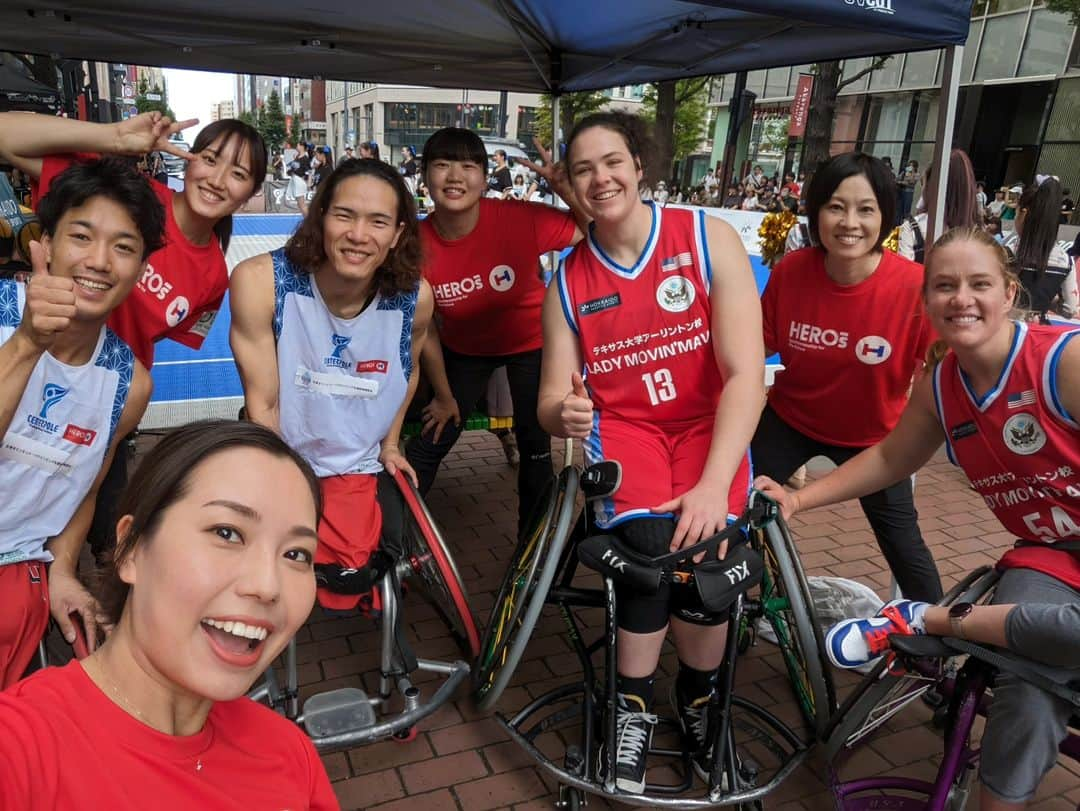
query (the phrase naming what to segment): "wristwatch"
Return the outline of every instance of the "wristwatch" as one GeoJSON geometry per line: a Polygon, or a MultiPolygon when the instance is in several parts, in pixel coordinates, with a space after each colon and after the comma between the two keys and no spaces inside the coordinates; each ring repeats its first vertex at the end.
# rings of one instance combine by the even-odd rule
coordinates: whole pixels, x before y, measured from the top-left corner
{"type": "Polygon", "coordinates": [[[953,637],[961,639],[965,639],[962,628],[962,622],[972,611],[974,607],[972,603],[968,602],[962,602],[951,606],[948,613],[949,621],[953,637]]]}

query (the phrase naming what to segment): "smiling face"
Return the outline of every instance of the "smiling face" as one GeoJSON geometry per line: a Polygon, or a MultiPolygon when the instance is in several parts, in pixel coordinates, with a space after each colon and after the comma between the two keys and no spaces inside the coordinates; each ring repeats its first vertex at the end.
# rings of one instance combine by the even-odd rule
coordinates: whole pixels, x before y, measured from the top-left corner
{"type": "Polygon", "coordinates": [[[847,178],[840,183],[818,212],[817,224],[821,245],[830,256],[840,259],[851,260],[862,258],[875,251],[882,224],[882,215],[872,186],[864,175],[858,174],[847,178]]]}
{"type": "MultiPolygon", "coordinates": [[[[183,496],[164,510],[154,531],[139,541],[119,567],[120,576],[131,588],[121,622],[132,634],[133,649],[141,667],[159,683],[195,698],[223,701],[241,697],[290,640],[310,613],[315,597],[313,562],[316,545],[316,513],[310,487],[295,462],[260,449],[241,447],[218,452],[198,464],[189,474],[183,496]]],[[[122,538],[132,518],[126,515],[117,526],[122,538]]]]}
{"type": "Polygon", "coordinates": [[[89,199],[81,206],[68,209],[59,220],[53,234],[44,236],[42,240],[51,275],[70,278],[75,282],[76,318],[83,321],[102,321],[119,305],[130,292],[146,266],[143,257],[145,245],[135,222],[123,207],[107,197],[97,196],[89,199]]]}
{"type": "Polygon", "coordinates": [[[323,247],[328,260],[328,268],[343,279],[350,281],[365,281],[373,278],[376,271],[386,262],[389,252],[397,244],[405,225],[398,220],[398,200],[394,188],[382,179],[369,175],[355,175],[342,180],[335,187],[323,219],[323,247]]]}
{"type": "Polygon", "coordinates": [[[485,166],[474,160],[456,160],[437,158],[431,160],[426,166],[425,179],[437,211],[445,211],[455,213],[462,213],[478,205],[486,189],[485,166]]]}
{"type": "Polygon", "coordinates": [[[993,247],[968,239],[960,239],[934,248],[927,268],[924,292],[927,312],[936,331],[953,348],[976,348],[985,344],[1004,327],[1008,328],[1008,320],[1018,289],[1016,281],[1006,276],[993,247]]]}
{"type": "Polygon", "coordinates": [[[644,173],[630,152],[627,143],[621,134],[605,126],[594,126],[580,132],[572,143],[570,177],[577,198],[588,215],[596,221],[618,222],[629,216],[640,203],[639,185],[644,173]]]}
{"type": "Polygon", "coordinates": [[[252,174],[252,164],[248,144],[236,135],[231,138],[224,135],[196,154],[195,159],[188,162],[185,177],[184,198],[192,212],[205,220],[216,221],[237,211],[254,194],[256,181],[252,174]]]}

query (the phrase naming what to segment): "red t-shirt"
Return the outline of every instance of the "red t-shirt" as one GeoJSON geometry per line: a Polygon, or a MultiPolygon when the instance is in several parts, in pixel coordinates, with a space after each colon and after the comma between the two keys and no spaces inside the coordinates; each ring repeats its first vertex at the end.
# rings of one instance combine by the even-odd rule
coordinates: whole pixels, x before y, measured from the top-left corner
{"type": "Polygon", "coordinates": [[[484,198],[479,201],[480,213],[476,227],[465,237],[450,241],[439,236],[430,217],[420,223],[424,252],[424,276],[432,286],[440,319],[440,339],[456,353],[483,356],[501,356],[539,349],[543,344],[541,314],[545,288],[539,272],[539,256],[549,251],[560,250],[572,244],[576,223],[571,214],[542,204],[484,198]]]}
{"type": "Polygon", "coordinates": [[[201,732],[185,737],[165,735],[138,721],[109,699],[89,678],[78,662],[37,672],[0,695],[0,811],[47,811],[78,808],[87,811],[190,811],[247,811],[251,809],[323,810],[340,808],[311,740],[294,723],[247,699],[215,703],[201,732]]]}
{"type": "MultiPolygon", "coordinates": [[[[935,402],[946,438],[946,447],[950,460],[961,467],[994,515],[1008,531],[1019,538],[1051,544],[1058,540],[1080,540],[1080,423],[1062,407],[1058,393],[1058,362],[1067,343],[1080,335],[1080,331],[1017,322],[1013,342],[999,380],[992,390],[977,396],[950,351],[935,369],[933,379],[935,402]]],[[[1024,547],[1008,551],[998,564],[1002,568],[1030,568],[1050,575],[1080,590],[1080,554],[1038,547],[1024,547]]]]}
{"type": "Polygon", "coordinates": [[[824,253],[820,248],[808,248],[786,255],[772,272],[762,298],[764,337],[767,350],[779,352],[784,368],[769,393],[769,404],[785,422],[803,434],[828,445],[866,447],[877,443],[895,426],[906,403],[912,375],[919,370],[934,333],[924,311],[921,292],[923,267],[886,250],[874,274],[856,285],[838,286],[825,272],[824,253]]]}
{"type": "MultiPolygon", "coordinates": [[[[155,342],[166,337],[198,350],[208,333],[228,287],[228,271],[218,240],[213,236],[207,245],[195,245],[184,236],[175,220],[172,203],[174,192],[164,185],[149,181],[166,211],[166,241],[164,247],[150,255],[146,270],[131,293],[111,315],[107,323],[132,349],[142,364],[148,369],[152,366],[155,342]]],[[[35,205],[48,190],[54,178],[76,160],[96,157],[91,155],[53,156],[44,159],[42,173],[34,190],[35,205]]]]}

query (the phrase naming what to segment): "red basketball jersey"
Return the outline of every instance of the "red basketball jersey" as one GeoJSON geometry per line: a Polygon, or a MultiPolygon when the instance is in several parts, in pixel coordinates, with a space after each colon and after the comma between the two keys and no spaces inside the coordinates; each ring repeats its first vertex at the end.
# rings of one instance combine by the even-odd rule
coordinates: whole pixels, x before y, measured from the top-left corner
{"type": "Polygon", "coordinates": [[[714,416],[723,383],[711,346],[711,269],[705,233],[705,212],[661,208],[650,203],[653,219],[650,237],[636,264],[624,268],[606,255],[591,233],[566,259],[556,277],[566,321],[578,336],[585,365],[585,379],[597,412],[629,420],[655,423],[684,422],[714,416]]]}
{"type": "MultiPolygon", "coordinates": [[[[951,460],[963,468],[978,493],[1005,528],[1019,538],[1049,543],[1066,539],[1080,539],[1080,427],[1075,416],[1065,412],[1058,394],[1057,365],[1065,347],[1080,331],[1017,323],[1008,359],[996,385],[982,397],[976,395],[952,352],[935,368],[933,380],[936,405],[946,437],[946,449],[951,460]]],[[[1080,589],[1080,555],[1029,547],[1009,551],[998,564],[1005,568],[1020,567],[1042,571],[1080,589]]]]}

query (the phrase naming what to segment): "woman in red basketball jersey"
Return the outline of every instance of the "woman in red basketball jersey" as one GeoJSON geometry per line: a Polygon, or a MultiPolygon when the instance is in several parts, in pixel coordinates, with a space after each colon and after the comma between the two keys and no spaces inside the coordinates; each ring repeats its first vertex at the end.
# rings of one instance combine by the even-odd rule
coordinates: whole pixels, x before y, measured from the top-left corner
{"type": "MultiPolygon", "coordinates": [[[[577,199],[593,221],[587,237],[562,264],[544,302],[544,346],[539,413],[541,424],[555,436],[583,438],[587,461],[618,460],[622,467],[621,483],[613,496],[594,502],[596,522],[642,554],[656,557],[716,534],[745,507],[749,482],[747,448],[762,403],[764,374],[759,305],[748,259],[738,234],[724,222],[697,211],[662,207],[641,200],[638,191],[651,142],[640,119],[620,113],[601,113],[582,120],[568,141],[567,162],[577,199]]],[[[642,793],[652,725],[652,679],[669,625],[681,659],[674,704],[685,731],[698,744],[695,755],[703,756],[708,735],[704,714],[724,652],[726,614],[707,611],[692,587],[665,584],[654,596],[617,586],[619,744],[615,782],[624,791],[642,793]]]]}
{"type": "MultiPolygon", "coordinates": [[[[1057,545],[1080,538],[1080,344],[1079,331],[1025,323],[1009,318],[1020,287],[1005,250],[980,228],[965,228],[949,231],[935,244],[927,265],[923,293],[929,317],[948,351],[916,385],[896,428],[885,439],[798,493],[788,493],[771,479],[759,478],[754,485],[781,502],[785,515],[859,496],[919,470],[944,442],[950,459],[961,467],[996,518],[1021,541],[997,562],[1002,574],[991,606],[957,605],[951,609],[908,600],[890,602],[877,618],[845,621],[832,629],[827,638],[829,655],[838,666],[858,666],[881,652],[890,633],[925,633],[964,637],[1007,648],[1036,661],[1075,671],[1080,668],[1080,554],[1057,545]]],[[[982,811],[1022,808],[1035,792],[1043,775],[1054,765],[1072,708],[1068,704],[1009,674],[998,675],[981,748],[982,811]]]]}

